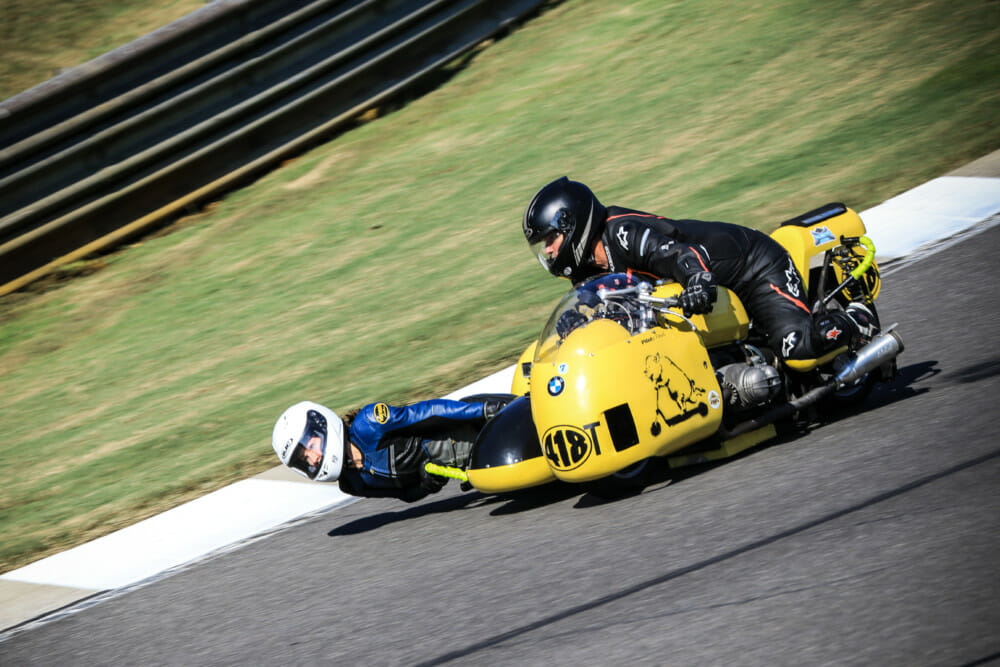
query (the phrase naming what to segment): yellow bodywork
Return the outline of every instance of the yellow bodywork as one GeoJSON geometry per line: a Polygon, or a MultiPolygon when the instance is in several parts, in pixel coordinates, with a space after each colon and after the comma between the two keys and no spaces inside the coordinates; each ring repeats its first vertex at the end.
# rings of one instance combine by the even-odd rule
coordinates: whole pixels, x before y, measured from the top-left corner
{"type": "Polygon", "coordinates": [[[468,481],[478,490],[485,493],[500,493],[533,487],[554,481],[556,477],[549,466],[546,458],[544,456],[526,459],[520,462],[507,465],[484,468],[467,468],[468,481]]]}
{"type": "Polygon", "coordinates": [[[832,362],[837,356],[848,351],[848,347],[845,345],[837,348],[818,358],[801,360],[793,359],[786,359],[784,362],[785,366],[796,372],[803,373],[808,372],[832,362]]]}
{"type": "Polygon", "coordinates": [[[596,320],[570,333],[560,345],[547,346],[544,355],[536,360],[531,370],[532,390],[531,399],[532,414],[544,455],[556,477],[567,482],[584,482],[602,478],[649,457],[669,454],[717,432],[722,416],[721,394],[702,339],[676,328],[656,328],[634,335],[612,320],[596,320]]]}
{"type": "MultiPolygon", "coordinates": [[[[839,245],[841,237],[860,237],[866,235],[866,229],[862,220],[854,210],[845,207],[844,212],[807,227],[792,225],[784,225],[775,230],[770,236],[787,250],[804,281],[806,288],[810,288],[810,268],[820,265],[825,252],[839,245]]],[[[876,298],[880,285],[877,267],[869,271],[871,298],[876,298]]],[[[845,280],[847,275],[839,264],[835,263],[831,265],[838,282],[845,280]]],[[[859,246],[853,251],[860,259],[864,254],[864,248],[859,246]]]]}
{"type": "Polygon", "coordinates": [[[716,448],[683,451],[668,457],[668,463],[672,468],[676,468],[729,458],[756,445],[766,441],[776,436],[777,432],[775,425],[768,425],[763,427],[722,442],[716,448]]]}

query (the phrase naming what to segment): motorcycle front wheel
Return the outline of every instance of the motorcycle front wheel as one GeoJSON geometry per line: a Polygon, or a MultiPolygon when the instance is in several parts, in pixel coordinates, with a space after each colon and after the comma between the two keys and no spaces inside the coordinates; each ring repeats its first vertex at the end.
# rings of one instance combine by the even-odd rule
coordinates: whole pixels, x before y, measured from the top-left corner
{"type": "Polygon", "coordinates": [[[591,482],[586,485],[587,492],[596,497],[606,500],[613,500],[640,493],[653,480],[654,464],[652,459],[644,459],[621,470],[609,476],[591,482]]]}

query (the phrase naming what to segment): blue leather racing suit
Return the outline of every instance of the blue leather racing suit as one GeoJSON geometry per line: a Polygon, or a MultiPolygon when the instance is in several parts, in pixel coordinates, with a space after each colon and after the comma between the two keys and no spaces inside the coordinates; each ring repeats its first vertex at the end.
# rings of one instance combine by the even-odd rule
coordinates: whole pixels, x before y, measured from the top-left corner
{"type": "Polygon", "coordinates": [[[371,497],[394,497],[410,502],[420,499],[444,485],[445,478],[429,478],[423,470],[424,464],[429,461],[443,465],[463,467],[467,464],[475,438],[494,408],[487,402],[464,402],[445,399],[433,399],[404,406],[394,406],[379,402],[367,405],[361,409],[350,424],[347,434],[348,439],[361,450],[363,461],[362,469],[345,466],[339,479],[341,489],[352,495],[371,497]]]}

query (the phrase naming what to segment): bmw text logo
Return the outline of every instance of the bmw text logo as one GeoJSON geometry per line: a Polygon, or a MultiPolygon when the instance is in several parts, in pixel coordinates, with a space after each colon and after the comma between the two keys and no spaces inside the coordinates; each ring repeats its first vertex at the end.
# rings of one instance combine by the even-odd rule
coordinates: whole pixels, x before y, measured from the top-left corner
{"type": "Polygon", "coordinates": [[[553,396],[559,395],[563,390],[565,386],[565,382],[563,378],[559,376],[555,376],[548,382],[547,389],[549,394],[553,396]]]}

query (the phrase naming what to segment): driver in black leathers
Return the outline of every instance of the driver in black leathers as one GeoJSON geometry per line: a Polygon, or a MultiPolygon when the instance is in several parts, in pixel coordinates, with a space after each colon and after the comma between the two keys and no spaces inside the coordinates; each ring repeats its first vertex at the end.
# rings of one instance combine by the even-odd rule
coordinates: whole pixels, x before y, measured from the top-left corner
{"type": "Polygon", "coordinates": [[[877,323],[872,313],[861,304],[850,304],[845,311],[831,311],[814,318],[807,303],[803,281],[787,251],[769,236],[757,230],[729,223],[671,219],[618,206],[604,207],[586,185],[563,177],[544,186],[537,192],[526,209],[522,224],[523,232],[542,264],[553,274],[576,282],[603,272],[641,271],[663,278],[672,278],[684,286],[679,302],[687,315],[710,312],[720,284],[735,291],[757,327],[765,332],[770,348],[783,359],[812,360],[846,343],[854,350],[875,333],[877,323]]]}

